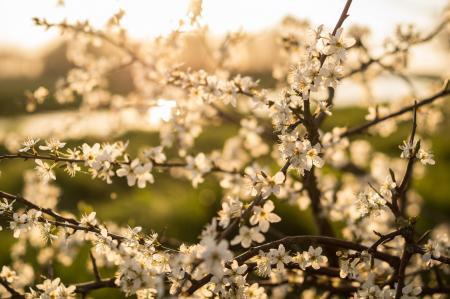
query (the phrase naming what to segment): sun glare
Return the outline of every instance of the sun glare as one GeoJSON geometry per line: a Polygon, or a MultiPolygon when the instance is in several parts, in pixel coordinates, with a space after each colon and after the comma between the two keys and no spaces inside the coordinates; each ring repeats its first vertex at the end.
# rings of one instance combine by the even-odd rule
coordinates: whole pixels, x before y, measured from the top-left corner
{"type": "MultiPolygon", "coordinates": [[[[0,36],[0,42],[15,46],[30,48],[41,46],[57,37],[58,33],[54,31],[46,32],[40,28],[36,28],[30,20],[34,17],[44,17],[56,22],[66,19],[69,21],[88,20],[96,27],[104,25],[109,17],[121,9],[127,12],[123,20],[123,25],[133,37],[141,39],[148,39],[168,33],[176,27],[180,18],[185,15],[189,4],[188,0],[143,1],[129,0],[101,1],[79,0],[75,1],[67,0],[63,6],[58,5],[58,1],[52,0],[29,1],[25,0],[15,0],[13,1],[0,1],[0,26],[10,30],[3,30],[0,36]],[[10,29],[13,23],[14,30],[10,29]]],[[[205,0],[203,6],[203,14],[202,23],[207,24],[210,30],[218,35],[233,30],[243,29],[252,32],[264,30],[280,21],[285,15],[292,15],[303,18],[307,18],[316,23],[332,24],[335,18],[335,12],[342,6],[343,0],[291,1],[285,1],[231,0],[223,2],[212,0],[205,0]],[[321,9],[321,14],[314,13],[323,6],[328,6],[326,10],[321,9]]],[[[440,14],[447,1],[443,0],[424,1],[414,0],[408,2],[407,8],[395,2],[387,0],[363,1],[354,3],[355,17],[349,23],[358,23],[372,27],[374,37],[384,38],[394,27],[398,23],[415,23],[421,26],[430,26],[432,17],[440,14]],[[387,6],[391,7],[388,12],[382,8],[387,6]]]]}
{"type": "Polygon", "coordinates": [[[147,118],[150,124],[153,126],[157,127],[161,122],[170,120],[172,112],[172,109],[175,107],[176,103],[174,100],[160,99],[159,99],[156,106],[149,108],[147,112],[147,118]]]}

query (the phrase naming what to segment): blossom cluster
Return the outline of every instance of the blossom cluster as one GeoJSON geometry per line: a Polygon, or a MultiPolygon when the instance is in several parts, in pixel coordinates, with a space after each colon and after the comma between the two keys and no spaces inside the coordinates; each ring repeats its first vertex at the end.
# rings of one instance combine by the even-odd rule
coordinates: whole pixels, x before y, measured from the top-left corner
{"type": "MultiPolygon", "coordinates": [[[[206,34],[202,22],[202,1],[192,0],[187,15],[171,33],[146,45],[130,40],[120,22],[126,12],[120,11],[110,18],[104,29],[95,29],[88,21],[52,23],[36,17],[35,23],[48,29],[56,27],[69,37],[68,56],[74,66],[57,84],[53,96],[61,105],[80,99],[80,112],[100,110],[119,111],[129,109],[148,112],[162,98],[171,99],[170,116],[159,124],[159,142],[134,152],[127,141],[76,143],[68,136],[28,137],[19,145],[13,141],[6,147],[13,149],[10,153],[0,153],[0,161],[11,159],[30,161],[33,166],[25,172],[23,195],[12,195],[0,189],[0,216],[3,229],[10,231],[15,241],[10,251],[12,263],[0,271],[0,295],[22,298],[75,298],[79,293],[84,297],[101,288],[116,288],[126,296],[141,298],[228,298],[251,299],[302,297],[408,299],[448,292],[446,275],[450,272],[450,244],[445,227],[437,227],[422,235],[417,224],[423,199],[411,183],[436,163],[426,137],[433,124],[418,126],[424,113],[440,113],[441,107],[432,101],[450,94],[449,84],[429,98],[399,107],[371,106],[365,122],[353,127],[335,127],[328,130],[322,124],[332,113],[334,97],[341,81],[356,74],[368,75],[372,64],[391,71],[398,66],[384,62],[385,57],[373,58],[365,42],[366,30],[360,28],[342,29],[351,1],[347,3],[334,29],[329,31],[322,25],[310,30],[308,23],[287,18],[279,35],[282,55],[274,63],[273,75],[277,82],[275,88],[265,89],[257,79],[237,73],[227,62],[230,44],[238,43],[239,38],[227,37],[215,53],[217,69],[208,71],[176,65],[186,33],[206,34]],[[83,213],[64,211],[58,201],[65,195],[60,176],[78,177],[87,175],[99,183],[114,184],[121,183],[133,188],[158,188],[159,172],[166,172],[175,183],[181,178],[199,189],[209,176],[221,187],[220,208],[199,234],[197,243],[174,239],[138,226],[130,227],[103,220],[90,208],[83,213]],[[377,151],[368,138],[358,138],[358,134],[368,131],[383,137],[390,136],[406,119],[407,111],[413,113],[411,136],[399,146],[401,152],[395,157],[377,151]],[[63,283],[59,273],[42,274],[30,265],[37,264],[43,269],[55,263],[70,267],[88,247],[90,251],[88,270],[94,275],[94,281],[63,283]],[[110,90],[107,74],[129,66],[135,89],[129,95],[117,94],[110,90]],[[314,235],[288,235],[282,231],[286,208],[299,213],[298,222],[306,225],[312,219],[314,235]],[[232,132],[219,146],[208,143],[209,150],[200,150],[198,139],[219,126],[230,127],[232,132]],[[101,45],[107,47],[109,55],[100,58],[95,50],[101,45]],[[30,251],[37,253],[33,262],[27,262],[30,251]],[[113,275],[102,277],[103,268],[113,275]]],[[[410,46],[428,41],[407,30],[399,30],[387,57],[402,57],[410,46]]],[[[50,91],[43,87],[28,93],[28,106],[34,108],[49,97],[50,91]]]]}

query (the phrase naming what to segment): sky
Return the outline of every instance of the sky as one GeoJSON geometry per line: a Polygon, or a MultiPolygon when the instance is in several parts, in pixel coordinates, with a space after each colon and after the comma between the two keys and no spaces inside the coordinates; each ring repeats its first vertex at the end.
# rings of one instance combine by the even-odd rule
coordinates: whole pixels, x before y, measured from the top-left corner
{"type": "MultiPolygon", "coordinates": [[[[176,26],[178,20],[186,13],[189,1],[183,0],[65,0],[65,7],[57,6],[58,0],[0,0],[0,45],[31,49],[44,45],[58,36],[56,31],[46,31],[33,25],[31,21],[32,17],[46,17],[49,21],[56,22],[65,19],[71,21],[88,19],[96,26],[102,26],[108,18],[121,8],[127,12],[122,24],[128,29],[131,36],[142,39],[149,39],[168,32],[176,26]]],[[[330,27],[334,26],[346,0],[229,0],[222,1],[216,0],[204,0],[204,16],[201,23],[207,24],[212,32],[220,34],[232,30],[242,29],[252,32],[263,30],[275,24],[284,16],[289,14],[295,16],[309,18],[314,24],[324,24],[330,27]]],[[[397,23],[415,23],[422,29],[432,28],[442,13],[443,8],[448,4],[448,0],[354,0],[350,10],[350,16],[345,25],[356,23],[372,27],[374,40],[381,40],[392,33],[397,23]]]]}
{"type": "MultiPolygon", "coordinates": [[[[189,0],[65,0],[66,4],[62,7],[57,5],[58,0],[0,0],[0,49],[7,47],[23,49],[30,53],[39,54],[38,48],[46,49],[47,44],[58,37],[58,32],[51,30],[47,32],[42,28],[37,27],[31,22],[32,17],[46,17],[50,22],[85,20],[89,20],[95,26],[101,27],[105,21],[120,9],[124,9],[126,14],[122,22],[132,37],[146,40],[169,32],[176,27],[178,20],[186,14],[189,0]]],[[[202,23],[207,24],[213,33],[222,34],[226,32],[241,29],[252,32],[260,31],[275,25],[286,15],[307,18],[314,24],[323,24],[332,29],[338,18],[346,0],[204,0],[202,23]]],[[[392,35],[396,25],[402,23],[415,23],[421,31],[430,32],[439,21],[444,8],[449,4],[449,0],[354,0],[350,9],[350,16],[345,22],[344,27],[354,23],[371,27],[374,44],[381,43],[384,38],[392,35]]],[[[425,59],[413,59],[417,69],[431,69],[437,73],[449,72],[448,52],[440,55],[430,55],[425,59]]],[[[389,77],[382,85],[380,98],[387,99],[391,94],[393,81],[389,77]]],[[[351,91],[352,96],[342,97],[347,101],[360,99],[360,93],[351,91]]],[[[415,57],[424,57],[421,53],[415,57]]],[[[404,87],[403,94],[408,92],[404,87]]],[[[164,112],[156,112],[163,116],[164,112]]],[[[34,127],[35,120],[30,127],[34,127]]]]}

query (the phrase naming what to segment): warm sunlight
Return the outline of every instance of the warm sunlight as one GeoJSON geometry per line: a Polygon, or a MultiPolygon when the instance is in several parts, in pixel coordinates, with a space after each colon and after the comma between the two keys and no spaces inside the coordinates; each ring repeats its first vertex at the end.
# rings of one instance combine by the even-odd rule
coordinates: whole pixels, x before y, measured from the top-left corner
{"type": "Polygon", "coordinates": [[[157,104],[157,105],[148,109],[147,113],[148,117],[148,122],[155,127],[157,127],[161,122],[166,121],[166,122],[170,120],[172,113],[172,109],[176,106],[176,102],[174,100],[158,99],[157,104]]]}
{"type": "MultiPolygon", "coordinates": [[[[123,20],[123,24],[134,38],[149,38],[167,33],[176,27],[179,19],[187,12],[189,0],[166,0],[162,1],[148,0],[143,1],[133,0],[112,0],[105,6],[105,0],[96,1],[80,0],[74,1],[66,0],[64,6],[58,5],[58,0],[41,0],[37,1],[23,0],[1,0],[0,5],[0,26],[5,29],[0,33],[0,43],[29,48],[43,45],[57,36],[57,32],[45,32],[40,28],[36,28],[31,21],[32,17],[47,17],[52,21],[59,21],[66,19],[70,21],[89,19],[95,27],[103,25],[111,15],[122,9],[126,10],[126,15],[123,20]]],[[[342,5],[342,0],[290,0],[272,1],[250,0],[229,0],[225,2],[213,0],[206,0],[203,5],[204,17],[201,21],[209,26],[212,32],[223,34],[228,31],[242,28],[248,31],[257,31],[266,29],[270,26],[275,24],[286,15],[292,15],[309,19],[318,24],[323,23],[327,24],[329,20],[336,17],[332,13],[342,5]]],[[[370,26],[377,38],[383,38],[394,30],[394,26],[399,23],[414,23],[418,26],[424,28],[430,26],[434,18],[439,15],[447,4],[447,0],[434,0],[430,1],[416,0],[401,0],[395,1],[387,0],[367,1],[356,1],[353,8],[357,15],[348,24],[356,23],[370,26]]]]}
{"type": "Polygon", "coordinates": [[[0,271],[0,298],[21,299],[318,299],[444,299],[450,292],[450,103],[450,0],[0,0],[0,271]]]}

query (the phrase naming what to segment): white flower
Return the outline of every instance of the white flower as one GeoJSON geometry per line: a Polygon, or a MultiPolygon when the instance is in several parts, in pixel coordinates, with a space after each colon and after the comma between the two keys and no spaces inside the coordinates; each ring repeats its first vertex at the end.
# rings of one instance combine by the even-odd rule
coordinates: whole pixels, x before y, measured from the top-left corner
{"type": "Polygon", "coordinates": [[[404,140],[402,145],[399,146],[399,147],[402,151],[402,152],[400,156],[402,158],[407,159],[411,158],[413,152],[416,146],[416,143],[412,144],[409,142],[404,140]]]}
{"type": "Polygon", "coordinates": [[[312,147],[309,141],[305,139],[304,144],[304,149],[303,149],[306,162],[305,169],[309,171],[314,166],[319,167],[317,168],[322,168],[324,164],[324,163],[323,159],[318,155],[321,153],[321,147],[319,143],[316,144],[312,147]]]}
{"type": "Polygon", "coordinates": [[[34,98],[36,99],[39,104],[42,104],[47,96],[48,96],[49,92],[46,87],[41,86],[40,87],[36,89],[33,93],[34,98]]]}
{"type": "Polygon", "coordinates": [[[96,216],[96,212],[92,212],[88,215],[83,215],[80,222],[84,225],[87,226],[96,226],[98,222],[97,223],[96,216]]]}
{"type": "Polygon", "coordinates": [[[52,169],[55,164],[51,166],[49,166],[49,164],[39,159],[36,159],[35,162],[37,165],[35,168],[38,173],[38,174],[44,181],[55,180],[56,180],[56,177],[54,172],[52,169]]]}
{"type": "Polygon", "coordinates": [[[348,39],[343,37],[343,28],[339,28],[336,33],[335,35],[329,34],[324,38],[328,41],[327,42],[322,52],[326,55],[331,55],[335,56],[337,60],[343,60],[345,57],[346,49],[350,48],[355,42],[355,40],[353,39],[348,39]]]}
{"type": "Polygon", "coordinates": [[[248,248],[250,247],[252,242],[254,241],[258,243],[262,243],[265,239],[263,233],[262,235],[257,227],[248,228],[247,226],[243,226],[239,228],[239,233],[231,242],[232,246],[240,243],[243,248],[248,248]]]}
{"type": "Polygon", "coordinates": [[[303,252],[304,258],[307,262],[306,265],[311,267],[315,269],[320,269],[321,265],[325,264],[328,260],[326,256],[321,255],[322,253],[322,248],[320,247],[315,248],[311,246],[310,246],[307,252],[305,251],[303,252]]]}
{"type": "Polygon", "coordinates": [[[350,261],[349,259],[341,261],[340,264],[340,277],[343,278],[349,277],[349,278],[353,279],[357,278],[358,273],[359,273],[356,267],[360,261],[360,259],[358,258],[354,258],[354,259],[350,261]]]}
{"type": "Polygon", "coordinates": [[[254,283],[248,287],[247,286],[244,290],[244,297],[242,298],[251,299],[266,299],[268,298],[264,288],[263,287],[259,287],[258,283],[254,283]]]}
{"type": "Polygon", "coordinates": [[[49,279],[43,280],[45,281],[41,284],[39,284],[35,287],[40,290],[49,295],[52,294],[53,291],[56,290],[60,283],[60,278],[57,278],[53,280],[49,279]]]}
{"type": "Polygon", "coordinates": [[[75,294],[76,286],[72,285],[67,287],[63,284],[62,283],[58,286],[57,291],[57,298],[65,299],[76,298],[76,292],[75,294]]]}
{"type": "Polygon", "coordinates": [[[386,200],[381,197],[376,193],[375,193],[370,190],[366,192],[360,192],[357,197],[356,206],[356,207],[360,212],[362,218],[366,215],[379,215],[381,209],[382,210],[386,205],[386,200]]]}
{"type": "Polygon", "coordinates": [[[233,78],[233,83],[237,86],[244,92],[248,93],[252,90],[250,89],[257,87],[257,85],[258,83],[251,78],[252,77],[246,76],[242,77],[242,76],[238,74],[237,76],[233,78]]]}
{"type": "Polygon", "coordinates": [[[390,299],[394,298],[395,294],[395,290],[390,289],[389,286],[386,286],[382,289],[377,285],[374,284],[374,279],[373,274],[369,274],[368,278],[367,278],[361,286],[361,288],[355,295],[355,299],[390,299]]]}
{"type": "Polygon", "coordinates": [[[292,259],[289,255],[285,250],[284,244],[280,244],[278,248],[276,249],[270,249],[268,256],[271,265],[276,265],[277,270],[282,271],[284,270],[284,265],[289,263],[292,259]]]}
{"type": "Polygon", "coordinates": [[[223,263],[228,261],[232,259],[233,255],[228,249],[228,242],[225,240],[221,240],[218,244],[213,238],[207,238],[203,243],[204,247],[199,257],[203,260],[203,265],[205,265],[208,271],[212,273],[219,278],[223,276],[223,263]]]}
{"type": "Polygon", "coordinates": [[[46,299],[55,298],[62,299],[66,299],[75,298],[75,291],[76,287],[75,286],[65,287],[63,283],[60,283],[60,278],[53,279],[55,280],[46,279],[42,284],[38,284],[36,287],[42,292],[41,296],[38,298],[46,299]]]}
{"type": "Polygon", "coordinates": [[[51,224],[47,222],[39,226],[41,233],[42,238],[47,242],[49,242],[51,243],[58,238],[55,234],[52,233],[52,224],[51,224]]]}
{"type": "Polygon", "coordinates": [[[86,144],[83,144],[82,149],[82,154],[81,158],[85,161],[85,165],[91,167],[89,170],[93,178],[98,177],[103,180],[110,184],[112,183],[112,178],[115,174],[113,167],[116,163],[120,163],[116,160],[123,155],[127,145],[121,142],[116,142],[112,144],[106,143],[101,146],[97,143],[92,147],[86,144]]]}
{"type": "Polygon", "coordinates": [[[318,107],[320,111],[321,111],[327,115],[331,116],[332,114],[331,110],[332,106],[325,100],[321,100],[319,101],[318,102],[318,107]]]}
{"type": "Polygon", "coordinates": [[[273,211],[275,207],[272,201],[268,200],[263,206],[264,207],[257,206],[253,207],[253,214],[250,218],[250,224],[254,225],[258,224],[259,226],[260,231],[265,232],[267,232],[271,223],[281,222],[281,218],[276,214],[271,212],[273,211]]]}
{"type": "Polygon", "coordinates": [[[223,81],[221,85],[222,94],[221,99],[225,105],[231,105],[236,108],[237,100],[237,96],[239,89],[233,81],[223,81]]]}
{"type": "Polygon", "coordinates": [[[414,287],[413,283],[410,283],[402,288],[402,294],[401,299],[415,299],[419,297],[417,297],[421,292],[422,291],[421,287],[414,287]]]}
{"type": "MultiPolygon", "coordinates": [[[[311,69],[309,69],[304,65],[298,64],[291,68],[291,69],[288,75],[288,81],[290,85],[293,90],[296,90],[304,94],[307,94],[308,90],[311,88],[311,84],[313,80],[312,76],[311,75],[311,69]]],[[[314,66],[315,70],[317,71],[319,66],[316,64],[309,64],[310,66],[314,66]]]]}
{"type": "Polygon", "coordinates": [[[195,188],[199,185],[198,184],[203,182],[204,180],[203,175],[211,171],[212,167],[212,163],[210,159],[208,159],[204,153],[199,153],[196,157],[188,156],[186,158],[187,164],[186,169],[188,172],[188,176],[191,181],[192,179],[192,184],[195,188]]]}
{"type": "Polygon", "coordinates": [[[10,224],[10,229],[13,230],[13,234],[14,238],[19,238],[20,234],[24,232],[28,231],[34,227],[39,224],[38,221],[42,214],[42,212],[33,209],[29,209],[26,213],[15,213],[14,212],[12,221],[8,224],[10,224]]]}
{"type": "Polygon", "coordinates": [[[219,225],[224,228],[228,226],[230,222],[231,219],[234,218],[240,217],[242,210],[243,205],[241,201],[237,198],[231,197],[229,197],[228,201],[223,202],[222,205],[222,209],[218,212],[219,216],[219,225]]]}
{"type": "Polygon", "coordinates": [[[157,298],[157,290],[153,288],[147,288],[145,289],[141,289],[136,291],[136,293],[137,299],[152,299],[157,298]]]}
{"type": "MultiPolygon", "coordinates": [[[[81,168],[78,163],[74,162],[73,163],[69,162],[66,163],[65,171],[72,177],[74,177],[78,171],[79,172],[81,169],[81,168]]],[[[79,150],[75,149],[68,149],[67,152],[68,156],[66,157],[69,159],[73,159],[75,160],[80,159],[81,155],[81,153],[79,150]]]]}
{"type": "Polygon", "coordinates": [[[321,69],[319,73],[322,77],[323,75],[324,79],[323,83],[325,87],[333,87],[335,90],[339,80],[343,75],[343,68],[337,64],[333,63],[326,63],[321,69]]]}
{"type": "Polygon", "coordinates": [[[242,264],[241,267],[235,259],[231,264],[231,269],[227,268],[225,271],[225,275],[227,275],[235,284],[239,286],[243,286],[246,282],[244,276],[246,274],[248,267],[246,264],[242,264]]]}
{"type": "Polygon", "coordinates": [[[275,102],[272,106],[270,111],[271,113],[270,115],[275,128],[278,129],[282,129],[284,125],[284,124],[288,123],[292,116],[291,108],[289,106],[288,102],[283,98],[276,101],[275,102]]]}
{"type": "Polygon", "coordinates": [[[257,265],[256,269],[257,271],[257,275],[261,277],[269,277],[272,271],[271,268],[271,264],[268,256],[263,253],[265,252],[260,251],[256,261],[257,265]]]}
{"type": "MultiPolygon", "coordinates": [[[[305,170],[310,171],[313,166],[320,168],[324,166],[324,160],[320,156],[322,149],[319,143],[318,143],[313,146],[312,147],[310,141],[305,139],[306,140],[296,140],[292,145],[284,144],[284,147],[291,152],[292,150],[292,156],[290,160],[292,167],[298,168],[298,169],[302,175],[305,170]]],[[[288,143],[292,143],[292,141],[287,141],[288,143]]]]}
{"type": "Polygon", "coordinates": [[[281,187],[285,180],[285,176],[283,172],[278,172],[272,177],[268,177],[262,174],[258,174],[259,178],[262,183],[261,190],[261,195],[264,199],[268,198],[271,194],[278,196],[280,195],[281,187]]]}
{"type": "Polygon", "coordinates": [[[164,150],[163,146],[159,146],[157,147],[153,147],[145,150],[144,153],[143,153],[146,158],[150,159],[150,161],[154,161],[156,163],[160,164],[165,162],[167,158],[163,151],[164,150]]]}
{"type": "Polygon", "coordinates": [[[13,205],[15,201],[16,200],[14,200],[10,202],[9,203],[7,199],[3,199],[3,201],[0,201],[0,215],[6,212],[11,212],[13,209],[13,205]]]}
{"type": "Polygon", "coordinates": [[[138,165],[134,170],[137,180],[137,184],[139,188],[145,188],[147,182],[152,183],[154,182],[154,178],[152,174],[150,172],[152,168],[152,164],[150,163],[146,163],[142,165],[138,165]]]}
{"type": "Polygon", "coordinates": [[[82,158],[85,162],[86,165],[92,167],[97,157],[100,153],[100,144],[98,143],[94,144],[92,147],[85,143],[82,146],[82,158]]]}
{"type": "Polygon", "coordinates": [[[430,165],[434,165],[435,163],[434,159],[433,158],[433,154],[424,150],[420,148],[417,153],[416,156],[417,160],[418,158],[422,164],[425,165],[429,164],[430,165]]]}
{"type": "Polygon", "coordinates": [[[297,252],[297,253],[292,259],[293,262],[298,264],[301,269],[304,270],[309,266],[310,266],[309,260],[309,256],[303,252],[304,253],[297,252]]]}
{"type": "Polygon", "coordinates": [[[0,274],[0,278],[4,280],[8,283],[11,284],[16,280],[19,278],[16,274],[16,271],[12,270],[8,267],[7,266],[3,266],[1,271],[0,274]]]}
{"type": "Polygon", "coordinates": [[[143,164],[140,163],[139,159],[135,158],[130,164],[121,164],[121,168],[116,171],[117,176],[121,177],[126,176],[127,178],[127,182],[129,186],[134,186],[137,181],[138,188],[145,188],[147,182],[152,183],[154,182],[154,177],[150,172],[152,168],[152,163],[150,162],[143,164]]]}
{"type": "Polygon", "coordinates": [[[230,285],[230,281],[228,277],[224,276],[221,277],[213,276],[210,281],[214,286],[213,292],[220,295],[224,297],[226,296],[227,291],[226,287],[230,285]]]}
{"type": "Polygon", "coordinates": [[[46,145],[45,146],[43,145],[39,146],[39,149],[49,151],[53,153],[57,153],[59,149],[63,148],[66,144],[61,142],[57,139],[53,138],[51,138],[45,141],[46,145]]]}
{"type": "Polygon", "coordinates": [[[320,25],[316,27],[318,28],[312,29],[314,28],[309,28],[307,32],[307,39],[306,41],[308,45],[315,47],[316,44],[320,39],[322,37],[324,26],[323,24],[320,25]]]}
{"type": "Polygon", "coordinates": [[[258,170],[253,167],[246,167],[245,170],[245,178],[244,176],[245,187],[246,193],[251,196],[257,196],[260,191],[262,182],[261,179],[262,176],[260,175],[258,170]]]}
{"type": "Polygon", "coordinates": [[[32,148],[38,143],[40,139],[39,138],[35,138],[27,137],[23,143],[22,142],[23,147],[17,151],[22,152],[26,152],[30,150],[32,148]]]}
{"type": "Polygon", "coordinates": [[[428,240],[427,244],[424,245],[424,248],[425,252],[422,256],[422,261],[426,262],[427,266],[431,266],[432,264],[432,258],[438,258],[441,256],[442,248],[440,244],[437,241],[433,240],[428,240]]]}
{"type": "Polygon", "coordinates": [[[392,194],[392,190],[396,188],[397,186],[395,182],[393,181],[391,176],[389,175],[388,175],[383,183],[380,187],[380,194],[386,197],[390,198],[392,194]]]}

